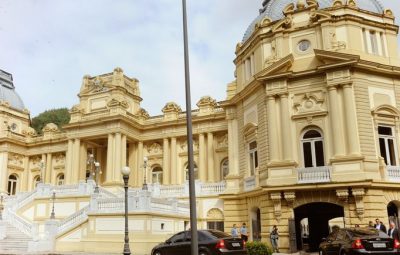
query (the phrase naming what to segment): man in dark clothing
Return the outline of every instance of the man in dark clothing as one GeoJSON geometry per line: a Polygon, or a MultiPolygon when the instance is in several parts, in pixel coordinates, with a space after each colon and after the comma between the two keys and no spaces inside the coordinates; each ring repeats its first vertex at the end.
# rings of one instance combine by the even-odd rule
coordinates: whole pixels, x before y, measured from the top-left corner
{"type": "Polygon", "coordinates": [[[399,234],[398,230],[393,222],[390,222],[390,227],[387,233],[388,233],[388,234],[391,238],[399,240],[399,234]]]}
{"type": "Polygon", "coordinates": [[[382,231],[382,232],[387,233],[387,231],[385,226],[377,217],[376,221],[376,225],[375,223],[374,228],[375,228],[382,231]]]}

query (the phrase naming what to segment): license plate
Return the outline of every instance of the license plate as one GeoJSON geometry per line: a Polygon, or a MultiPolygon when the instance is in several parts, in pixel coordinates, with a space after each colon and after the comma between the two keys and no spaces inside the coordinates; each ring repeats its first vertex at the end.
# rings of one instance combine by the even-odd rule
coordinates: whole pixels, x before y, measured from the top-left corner
{"type": "Polygon", "coordinates": [[[373,243],[373,247],[376,248],[386,248],[386,243],[373,243]]]}
{"type": "Polygon", "coordinates": [[[240,243],[232,243],[232,246],[235,247],[241,247],[240,243]]]}

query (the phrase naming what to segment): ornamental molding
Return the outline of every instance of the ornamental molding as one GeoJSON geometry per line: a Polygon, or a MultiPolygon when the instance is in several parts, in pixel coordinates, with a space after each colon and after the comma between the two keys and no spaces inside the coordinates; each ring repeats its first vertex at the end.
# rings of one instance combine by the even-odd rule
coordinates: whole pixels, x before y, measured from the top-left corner
{"type": "Polygon", "coordinates": [[[41,130],[46,133],[47,132],[58,132],[59,130],[58,126],[56,124],[52,123],[47,123],[49,124],[46,124],[44,128],[41,130]]]}
{"type": "Polygon", "coordinates": [[[273,202],[274,206],[274,215],[277,220],[278,221],[279,221],[282,214],[281,209],[281,202],[282,196],[280,192],[275,192],[277,193],[272,193],[271,192],[270,197],[273,202]]]}
{"type": "Polygon", "coordinates": [[[218,139],[217,148],[218,149],[223,149],[228,148],[229,144],[227,143],[229,142],[228,139],[228,134],[226,134],[222,136],[218,139]]]}
{"type": "Polygon", "coordinates": [[[364,215],[364,201],[365,189],[363,188],[354,188],[351,190],[355,200],[356,210],[357,215],[361,221],[364,215]]]}
{"type": "Polygon", "coordinates": [[[293,205],[296,198],[296,196],[295,192],[284,192],[284,197],[287,202],[289,207],[292,208],[293,208],[293,205]]]}
{"type": "Polygon", "coordinates": [[[151,144],[151,145],[147,147],[147,150],[150,155],[156,155],[161,154],[163,153],[163,149],[161,145],[158,143],[155,143],[151,144]]]}
{"type": "Polygon", "coordinates": [[[178,113],[182,111],[180,106],[174,102],[169,102],[163,107],[162,111],[164,114],[167,113],[178,113]]]}
{"type": "Polygon", "coordinates": [[[300,118],[304,118],[310,116],[326,115],[327,111],[324,104],[326,99],[326,93],[322,91],[313,91],[315,92],[304,93],[295,95],[292,97],[293,101],[293,106],[294,110],[293,119],[300,118]]]}
{"type": "Polygon", "coordinates": [[[140,117],[138,118],[146,120],[150,118],[150,116],[148,112],[143,108],[141,108],[136,112],[135,116],[140,117]]]}
{"type": "Polygon", "coordinates": [[[19,154],[13,153],[9,153],[8,160],[8,166],[16,168],[23,168],[24,162],[24,156],[19,154]]]}
{"type": "Polygon", "coordinates": [[[346,189],[340,189],[336,190],[336,194],[339,200],[343,202],[347,203],[349,198],[349,191],[346,187],[346,189]]]}

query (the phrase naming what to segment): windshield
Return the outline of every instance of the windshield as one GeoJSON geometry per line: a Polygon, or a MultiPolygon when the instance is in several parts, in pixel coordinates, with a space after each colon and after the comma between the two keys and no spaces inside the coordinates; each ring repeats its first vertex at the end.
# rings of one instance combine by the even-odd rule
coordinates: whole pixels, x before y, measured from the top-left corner
{"type": "Polygon", "coordinates": [[[231,237],[230,235],[220,231],[212,230],[208,230],[209,233],[213,236],[217,238],[222,238],[231,237]]]}

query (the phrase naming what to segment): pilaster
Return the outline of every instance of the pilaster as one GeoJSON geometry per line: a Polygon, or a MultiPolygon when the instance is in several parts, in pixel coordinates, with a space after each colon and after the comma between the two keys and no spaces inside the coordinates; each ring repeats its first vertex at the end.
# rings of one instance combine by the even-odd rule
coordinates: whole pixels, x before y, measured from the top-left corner
{"type": "Polygon", "coordinates": [[[281,112],[281,126],[282,132],[280,136],[282,137],[283,145],[283,159],[289,161],[293,160],[292,149],[292,142],[290,125],[291,121],[289,114],[289,110],[288,93],[285,93],[281,94],[281,108],[280,106],[281,112]]]}
{"type": "Polygon", "coordinates": [[[114,160],[114,135],[112,134],[108,134],[107,151],[107,166],[105,176],[106,174],[106,183],[108,183],[112,181],[114,173],[113,167],[114,165],[113,158],[114,160]]]}
{"type": "Polygon", "coordinates": [[[277,121],[276,112],[276,105],[275,96],[270,94],[267,98],[267,102],[268,122],[268,128],[269,148],[270,160],[271,162],[278,161],[279,159],[279,147],[278,142],[279,144],[279,138],[277,134],[277,126],[276,119],[277,121]]]}
{"type": "Polygon", "coordinates": [[[177,168],[177,141],[176,137],[172,137],[171,140],[171,144],[170,163],[171,181],[170,183],[173,184],[180,184],[179,173],[178,175],[179,170],[177,168]]]}
{"type": "Polygon", "coordinates": [[[8,160],[8,154],[7,152],[4,152],[0,153],[0,168],[2,169],[0,172],[1,177],[0,180],[0,192],[2,192],[7,193],[8,175],[8,166],[7,168],[8,160]]]}
{"type": "Polygon", "coordinates": [[[334,149],[334,153],[333,153],[335,157],[342,156],[344,156],[345,153],[344,148],[344,135],[342,127],[342,120],[339,109],[339,101],[337,89],[335,86],[329,86],[328,89],[329,99],[329,103],[330,111],[329,111],[331,126],[332,127],[331,132],[333,138],[332,140],[334,149]]]}
{"type": "MultiPolygon", "coordinates": [[[[163,141],[163,184],[166,185],[172,184],[171,183],[172,181],[170,167],[170,163],[169,144],[169,140],[168,138],[164,138],[163,141]]],[[[173,172],[173,169],[172,170],[173,172]]]]}
{"type": "Polygon", "coordinates": [[[51,153],[47,153],[46,160],[46,168],[45,179],[45,183],[51,183],[52,167],[52,155],[51,153]]]}
{"type": "Polygon", "coordinates": [[[207,174],[206,165],[207,167],[206,160],[206,155],[205,141],[205,137],[203,133],[200,133],[199,136],[199,174],[199,178],[202,182],[206,182],[207,180],[207,174]]]}
{"type": "Polygon", "coordinates": [[[356,110],[355,106],[354,95],[352,87],[352,84],[346,84],[343,86],[344,96],[344,100],[345,116],[346,120],[345,123],[347,136],[348,146],[347,145],[348,150],[348,154],[353,155],[351,156],[356,156],[360,155],[360,147],[358,134],[357,129],[357,121],[356,110]]]}
{"type": "Polygon", "coordinates": [[[214,163],[214,140],[213,133],[209,132],[211,133],[207,133],[207,154],[208,172],[208,182],[215,182],[216,180],[215,176],[214,163]]]}

